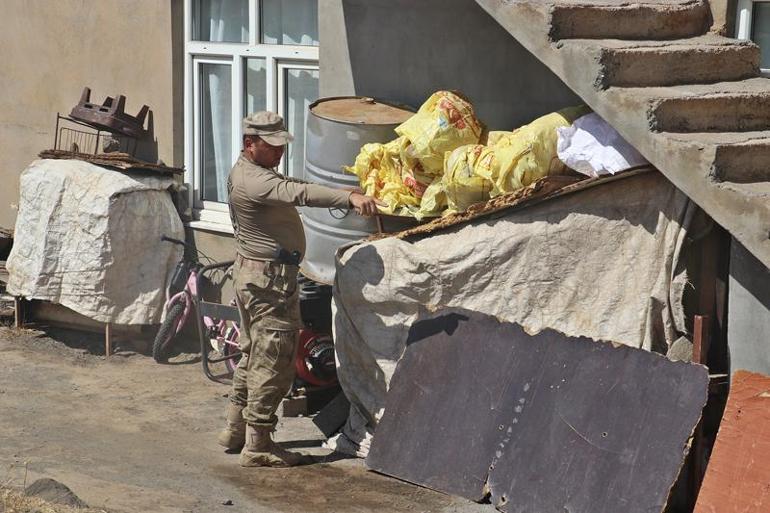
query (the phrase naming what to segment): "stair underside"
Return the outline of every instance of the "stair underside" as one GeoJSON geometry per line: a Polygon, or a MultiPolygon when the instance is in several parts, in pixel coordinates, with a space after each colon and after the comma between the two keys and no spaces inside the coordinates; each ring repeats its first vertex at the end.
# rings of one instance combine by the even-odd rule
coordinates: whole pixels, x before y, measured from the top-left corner
{"type": "Polygon", "coordinates": [[[581,39],[565,38],[569,33],[554,13],[576,9],[586,15],[598,9],[628,9],[640,22],[639,33],[650,31],[661,11],[674,8],[677,16],[688,9],[699,24],[698,2],[645,1],[641,4],[608,0],[598,1],[538,1],[476,0],[514,37],[553,71],[592,108],[611,124],[654,165],[765,264],[770,267],[770,100],[770,90],[765,79],[758,78],[758,48],[753,44],[707,35],[678,40],[633,41],[601,38],[616,36],[628,27],[606,27],[592,35],[580,34],[581,39]],[[562,24],[555,29],[554,21],[562,24]]]}

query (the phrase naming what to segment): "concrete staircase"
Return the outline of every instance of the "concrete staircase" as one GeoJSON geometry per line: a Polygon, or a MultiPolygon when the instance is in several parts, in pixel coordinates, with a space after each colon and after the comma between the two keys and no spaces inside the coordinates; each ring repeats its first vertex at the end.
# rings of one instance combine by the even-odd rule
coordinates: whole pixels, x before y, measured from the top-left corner
{"type": "Polygon", "coordinates": [[[759,77],[759,49],[754,43],[725,38],[711,32],[712,12],[705,0],[640,0],[636,2],[617,0],[477,0],[506,30],[554,72],[683,191],[770,268],[770,80],[759,77]]]}

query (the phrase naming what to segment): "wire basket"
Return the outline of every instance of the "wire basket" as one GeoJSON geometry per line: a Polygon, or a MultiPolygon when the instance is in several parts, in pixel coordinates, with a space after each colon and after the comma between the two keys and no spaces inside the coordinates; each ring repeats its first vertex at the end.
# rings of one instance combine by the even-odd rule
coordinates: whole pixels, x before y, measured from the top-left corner
{"type": "Polygon", "coordinates": [[[106,153],[121,152],[135,157],[137,145],[136,138],[99,129],[88,124],[57,113],[55,134],[54,149],[79,154],[87,154],[94,155],[106,153]]]}

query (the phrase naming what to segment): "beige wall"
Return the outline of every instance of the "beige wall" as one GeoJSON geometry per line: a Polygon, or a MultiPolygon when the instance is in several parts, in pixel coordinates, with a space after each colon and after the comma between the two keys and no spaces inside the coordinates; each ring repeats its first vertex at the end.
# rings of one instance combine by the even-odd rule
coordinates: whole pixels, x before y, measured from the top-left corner
{"type": "MultiPolygon", "coordinates": [[[[91,86],[93,101],[102,102],[105,97],[123,94],[127,97],[127,113],[135,115],[143,103],[149,105],[153,112],[154,138],[157,142],[157,157],[168,164],[183,165],[182,84],[182,1],[176,0],[3,0],[0,15],[0,178],[0,226],[12,227],[15,222],[19,174],[39,151],[53,147],[56,111],[67,115],[79,99],[83,86],[91,86]]],[[[144,154],[153,155],[151,143],[143,148],[144,154]]]]}
{"type": "Polygon", "coordinates": [[[710,4],[713,22],[711,30],[721,35],[729,37],[734,37],[734,31],[736,20],[738,0],[710,0],[710,4]]]}

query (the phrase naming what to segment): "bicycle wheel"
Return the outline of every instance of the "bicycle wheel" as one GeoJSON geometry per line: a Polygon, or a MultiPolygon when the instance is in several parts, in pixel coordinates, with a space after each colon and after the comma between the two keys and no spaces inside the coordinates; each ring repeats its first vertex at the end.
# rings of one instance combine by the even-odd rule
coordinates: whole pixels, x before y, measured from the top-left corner
{"type": "MultiPolygon", "coordinates": [[[[224,330],[222,345],[220,349],[221,354],[226,357],[228,356],[235,355],[241,351],[237,344],[238,340],[238,324],[229,320],[224,330]]],[[[229,372],[234,372],[240,359],[240,354],[224,361],[229,372]]]]}
{"type": "Polygon", "coordinates": [[[170,309],[166,317],[160,327],[154,341],[152,355],[156,362],[161,363],[166,361],[171,343],[175,337],[180,322],[186,306],[184,301],[177,301],[170,309]]]}
{"type": "MultiPolygon", "coordinates": [[[[240,356],[236,356],[236,357],[225,360],[226,366],[229,372],[234,372],[240,360],[240,356]]],[[[223,349],[223,356],[229,356],[239,352],[238,347],[225,343],[223,349]]]]}

